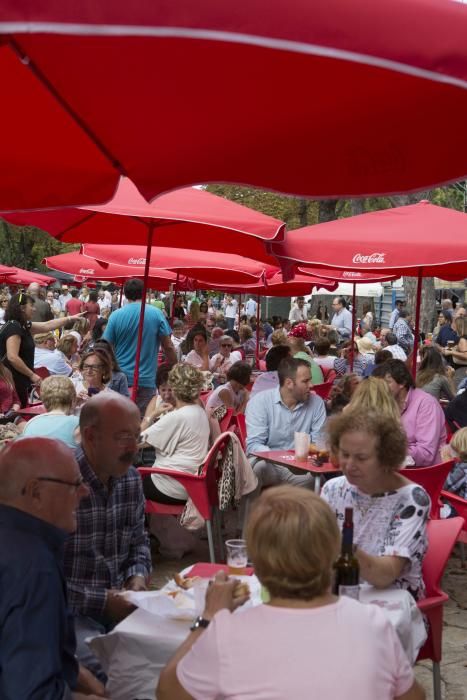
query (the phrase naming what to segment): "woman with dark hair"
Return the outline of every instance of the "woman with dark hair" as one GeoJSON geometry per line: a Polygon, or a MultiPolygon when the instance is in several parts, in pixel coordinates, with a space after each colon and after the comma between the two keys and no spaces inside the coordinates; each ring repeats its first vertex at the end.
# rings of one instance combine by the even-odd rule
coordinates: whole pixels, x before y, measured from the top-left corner
{"type": "Polygon", "coordinates": [[[62,327],[71,319],[75,320],[79,319],[80,315],[64,318],[59,318],[44,322],[32,322],[31,320],[34,310],[35,299],[24,291],[12,296],[5,313],[5,323],[0,332],[0,358],[11,371],[18,396],[22,407],[26,407],[28,400],[28,393],[32,384],[41,384],[41,377],[34,372],[34,356],[35,346],[33,338],[34,334],[49,332],[62,327]]]}
{"type": "Polygon", "coordinates": [[[92,339],[94,343],[101,340],[109,319],[100,317],[96,321],[94,327],[92,331],[92,339]]]}
{"type": "Polygon", "coordinates": [[[101,339],[95,342],[92,349],[94,350],[101,349],[108,354],[111,362],[112,372],[112,376],[108,386],[111,389],[125,396],[129,397],[130,395],[127,377],[121,370],[117,361],[113,347],[111,343],[102,337],[101,339]]]}
{"type": "Polygon", "coordinates": [[[89,300],[84,304],[85,312],[85,317],[89,322],[91,332],[92,331],[98,318],[100,314],[100,308],[98,302],[98,293],[94,290],[89,293],[89,300]]]}
{"type": "Polygon", "coordinates": [[[454,373],[453,368],[447,366],[440,351],[436,347],[430,346],[426,346],[421,349],[421,361],[416,378],[416,386],[426,392],[438,399],[443,398],[451,400],[455,397],[455,391],[451,378],[454,373]]]}
{"type": "Polygon", "coordinates": [[[372,373],[372,377],[378,377],[386,381],[392,394],[398,404],[401,415],[401,421],[407,435],[408,443],[408,461],[407,466],[430,466],[441,462],[440,449],[446,442],[445,416],[437,400],[431,395],[420,389],[416,388],[411,374],[404,361],[394,359],[376,366],[372,373]]]}
{"type": "Polygon", "coordinates": [[[250,382],[251,376],[251,367],[247,362],[237,361],[231,366],[226,375],[227,382],[218,386],[210,395],[206,405],[206,409],[211,410],[223,405],[227,408],[233,408],[236,413],[244,413],[249,397],[249,393],[246,388],[250,382]]]}
{"type": "Polygon", "coordinates": [[[191,329],[187,336],[186,341],[189,350],[184,360],[185,363],[192,365],[203,371],[209,371],[210,367],[207,338],[207,334],[205,329],[201,327],[196,327],[191,329]]]}

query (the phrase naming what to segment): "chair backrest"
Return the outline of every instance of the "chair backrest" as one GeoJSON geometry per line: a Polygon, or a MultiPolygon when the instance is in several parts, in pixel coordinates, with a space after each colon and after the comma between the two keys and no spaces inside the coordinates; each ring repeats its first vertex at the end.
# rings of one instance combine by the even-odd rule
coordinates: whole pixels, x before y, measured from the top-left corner
{"type": "Polygon", "coordinates": [[[427,492],[431,500],[431,517],[439,517],[439,498],[446,479],[454,464],[454,460],[449,460],[433,466],[427,467],[417,467],[401,469],[400,473],[408,479],[422,486],[427,492]]]}
{"type": "Polygon", "coordinates": [[[322,372],[323,376],[324,382],[334,382],[337,376],[337,373],[334,368],[330,368],[328,369],[321,367],[322,372]]]}
{"type": "Polygon", "coordinates": [[[422,569],[426,590],[427,597],[441,595],[440,582],[449,557],[464,523],[463,518],[458,517],[439,520],[429,520],[427,525],[428,547],[423,563],[422,569]]]}
{"type": "MultiPolygon", "coordinates": [[[[199,474],[200,478],[205,480],[209,504],[211,506],[217,506],[218,502],[218,490],[217,486],[220,476],[220,472],[218,468],[220,462],[227,448],[230,438],[230,432],[223,432],[215,441],[208,453],[199,474]]],[[[197,506],[195,493],[189,493],[197,506]]],[[[207,519],[204,513],[201,514],[207,519]]],[[[197,508],[201,511],[201,508],[197,508]]]]}
{"type": "Polygon", "coordinates": [[[459,496],[447,491],[441,490],[441,497],[449,502],[455,509],[458,515],[464,519],[464,524],[462,529],[467,532],[467,501],[459,496]]]}
{"type": "Polygon", "coordinates": [[[223,418],[219,422],[221,433],[227,432],[233,424],[234,420],[234,408],[228,408],[223,418]]]}
{"type": "Polygon", "coordinates": [[[266,361],[264,360],[259,360],[259,370],[263,371],[267,371],[266,361]]]}
{"type": "Polygon", "coordinates": [[[44,379],[50,376],[50,372],[49,372],[48,368],[44,367],[36,367],[38,368],[34,368],[34,372],[43,379],[44,379]]]}
{"type": "Polygon", "coordinates": [[[333,381],[327,381],[327,382],[320,384],[314,385],[313,387],[313,391],[319,396],[323,399],[327,399],[328,398],[333,385],[333,381]]]}
{"type": "Polygon", "coordinates": [[[246,447],[247,430],[246,429],[246,419],[244,413],[239,413],[234,416],[234,422],[233,431],[237,436],[244,451],[245,451],[246,447]]]}
{"type": "Polygon", "coordinates": [[[212,393],[212,390],[209,390],[205,391],[201,391],[200,394],[200,398],[202,402],[203,402],[205,406],[209,398],[212,393]]]}

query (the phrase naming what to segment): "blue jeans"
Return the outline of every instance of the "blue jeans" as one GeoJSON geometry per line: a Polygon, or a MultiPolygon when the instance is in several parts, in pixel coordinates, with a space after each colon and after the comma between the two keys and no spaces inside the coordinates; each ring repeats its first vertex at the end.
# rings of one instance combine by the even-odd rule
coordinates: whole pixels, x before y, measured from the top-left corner
{"type": "Polygon", "coordinates": [[[102,634],[106,634],[109,630],[102,624],[89,617],[82,615],[77,615],[74,619],[76,639],[76,654],[78,661],[92,673],[100,681],[105,684],[107,681],[107,677],[98,659],[85,641],[86,638],[102,634]]]}
{"type": "Polygon", "coordinates": [[[229,330],[234,330],[235,320],[235,318],[226,317],[225,320],[227,324],[229,330]]]}

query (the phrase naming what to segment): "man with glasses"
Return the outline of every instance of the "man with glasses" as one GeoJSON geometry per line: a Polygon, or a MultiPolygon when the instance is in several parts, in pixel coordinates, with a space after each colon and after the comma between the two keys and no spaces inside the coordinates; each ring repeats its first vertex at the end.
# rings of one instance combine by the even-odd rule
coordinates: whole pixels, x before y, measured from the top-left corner
{"type": "Polygon", "coordinates": [[[151,569],[151,560],[149,542],[144,525],[145,504],[140,476],[132,465],[138,448],[140,433],[140,415],[137,406],[127,398],[113,391],[99,393],[85,403],[80,414],[81,447],[75,452],[84,482],[89,490],[89,497],[82,501],[77,512],[77,530],[65,545],[65,571],[71,608],[74,615],[77,638],[77,654],[80,661],[104,683],[106,675],[84,641],[87,637],[108,631],[133,611],[134,607],[120,594],[122,590],[145,590],[151,569]]]}
{"type": "Polygon", "coordinates": [[[331,325],[323,326],[329,330],[333,330],[337,332],[341,341],[350,338],[352,333],[352,313],[347,309],[344,297],[338,296],[333,299],[332,306],[334,314],[331,321],[331,325]]]}
{"type": "Polygon", "coordinates": [[[76,529],[76,514],[80,500],[89,495],[73,453],[64,443],[46,438],[25,438],[4,448],[0,454],[0,545],[2,553],[0,565],[0,697],[4,700],[17,700],[29,698],[46,698],[50,700],[91,697],[71,692],[77,690],[103,695],[104,687],[87,672],[79,669],[75,654],[75,638],[72,621],[67,609],[66,586],[62,568],[63,546],[68,534],[76,529]]]}

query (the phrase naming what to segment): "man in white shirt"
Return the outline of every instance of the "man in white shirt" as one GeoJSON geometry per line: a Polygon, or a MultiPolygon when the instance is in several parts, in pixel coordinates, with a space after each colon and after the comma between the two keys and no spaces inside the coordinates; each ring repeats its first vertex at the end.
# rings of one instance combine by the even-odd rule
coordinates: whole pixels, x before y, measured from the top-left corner
{"type": "Polygon", "coordinates": [[[289,314],[289,320],[293,323],[307,321],[308,313],[308,307],[305,303],[304,297],[299,296],[301,297],[297,297],[295,305],[292,308],[289,314]]]}
{"type": "Polygon", "coordinates": [[[223,305],[224,317],[227,323],[229,330],[234,330],[236,316],[237,314],[238,303],[236,299],[231,297],[233,296],[227,295],[224,300],[223,305]]]}
{"type": "Polygon", "coordinates": [[[346,307],[345,299],[341,296],[333,298],[332,306],[334,313],[330,325],[326,326],[329,330],[335,330],[339,335],[340,340],[349,339],[352,333],[352,315],[346,307]]]}
{"type": "Polygon", "coordinates": [[[69,291],[69,289],[67,285],[62,285],[62,289],[61,287],[62,292],[59,296],[59,301],[61,306],[61,310],[64,315],[66,311],[66,303],[72,299],[72,297],[69,291]]]}
{"type": "Polygon", "coordinates": [[[47,333],[37,334],[34,337],[35,348],[34,359],[34,368],[45,367],[51,375],[57,375],[70,376],[72,372],[72,367],[65,362],[63,354],[55,351],[56,340],[52,331],[47,333]]]}
{"type": "Polygon", "coordinates": [[[257,302],[250,296],[247,301],[245,305],[245,313],[249,320],[253,315],[255,318],[257,311],[257,302]]]}
{"type": "Polygon", "coordinates": [[[105,295],[105,291],[101,288],[98,293],[98,303],[100,310],[100,314],[105,309],[111,309],[111,301],[108,300],[105,295]]]}

